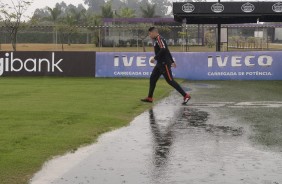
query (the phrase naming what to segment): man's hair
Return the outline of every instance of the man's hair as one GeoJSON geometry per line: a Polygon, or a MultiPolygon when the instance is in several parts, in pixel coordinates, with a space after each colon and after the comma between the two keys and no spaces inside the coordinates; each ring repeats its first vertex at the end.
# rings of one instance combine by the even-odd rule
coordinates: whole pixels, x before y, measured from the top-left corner
{"type": "Polygon", "coordinates": [[[159,30],[155,27],[150,27],[148,30],[150,32],[157,31],[159,30]]]}

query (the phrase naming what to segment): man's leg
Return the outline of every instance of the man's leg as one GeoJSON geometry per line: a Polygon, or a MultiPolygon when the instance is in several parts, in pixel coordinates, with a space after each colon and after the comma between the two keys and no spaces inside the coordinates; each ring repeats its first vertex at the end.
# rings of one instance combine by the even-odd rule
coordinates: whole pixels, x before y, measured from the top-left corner
{"type": "Polygon", "coordinates": [[[150,84],[148,96],[149,98],[153,98],[154,91],[156,86],[156,84],[161,75],[161,73],[158,67],[156,66],[155,66],[150,77],[150,84]]]}
{"type": "Polygon", "coordinates": [[[179,92],[184,98],[184,100],[183,104],[186,104],[191,98],[191,96],[183,90],[181,86],[175,81],[172,75],[171,68],[170,66],[165,65],[163,70],[163,75],[167,82],[169,84],[179,92]]]}
{"type": "Polygon", "coordinates": [[[163,67],[165,67],[163,73],[163,75],[167,82],[169,84],[174,88],[184,97],[185,97],[186,93],[182,88],[174,79],[172,75],[171,69],[172,68],[166,65],[163,67]]]}
{"type": "Polygon", "coordinates": [[[153,96],[156,85],[157,82],[161,75],[161,73],[158,67],[156,65],[155,68],[154,68],[150,77],[150,85],[149,90],[148,97],[144,99],[141,99],[141,101],[146,102],[151,102],[149,103],[153,102],[153,96]]]}

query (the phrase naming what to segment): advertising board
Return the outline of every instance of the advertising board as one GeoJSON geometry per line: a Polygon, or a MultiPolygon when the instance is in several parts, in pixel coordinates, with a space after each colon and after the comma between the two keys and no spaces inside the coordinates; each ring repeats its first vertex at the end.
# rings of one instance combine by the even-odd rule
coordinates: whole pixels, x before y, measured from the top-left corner
{"type": "Polygon", "coordinates": [[[91,76],[95,76],[95,60],[96,52],[45,52],[41,51],[37,52],[31,51],[29,52],[0,52],[0,76],[75,76],[82,77],[91,76]]]}
{"type": "MultiPolygon", "coordinates": [[[[177,67],[172,69],[174,77],[193,80],[282,80],[282,52],[266,51],[261,51],[259,52],[208,52],[172,53],[174,59],[177,64],[177,67]]],[[[97,53],[96,58],[96,77],[122,77],[145,78],[149,77],[154,66],[155,65],[148,62],[153,55],[152,53],[128,52],[114,52],[110,53],[97,53]]]]}

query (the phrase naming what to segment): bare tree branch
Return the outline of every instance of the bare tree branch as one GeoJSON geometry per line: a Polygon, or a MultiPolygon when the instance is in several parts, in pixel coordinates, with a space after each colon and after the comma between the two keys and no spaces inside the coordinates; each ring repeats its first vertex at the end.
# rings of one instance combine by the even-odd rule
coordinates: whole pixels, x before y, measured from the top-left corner
{"type": "Polygon", "coordinates": [[[10,37],[12,45],[14,51],[16,51],[17,35],[21,27],[22,19],[23,16],[26,11],[31,4],[32,2],[32,0],[28,1],[24,0],[10,0],[11,4],[12,5],[1,3],[0,1],[0,15],[4,21],[5,27],[10,37]]]}

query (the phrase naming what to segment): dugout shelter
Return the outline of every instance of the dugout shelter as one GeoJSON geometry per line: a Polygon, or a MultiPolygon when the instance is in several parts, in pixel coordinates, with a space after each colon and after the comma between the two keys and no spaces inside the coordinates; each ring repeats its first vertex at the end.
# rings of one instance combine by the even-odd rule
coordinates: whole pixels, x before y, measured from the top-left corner
{"type": "Polygon", "coordinates": [[[221,36],[221,24],[237,24],[246,23],[269,22],[282,22],[282,2],[267,2],[269,1],[261,2],[222,2],[177,2],[173,3],[173,10],[174,20],[178,22],[189,24],[218,24],[217,39],[217,51],[220,51],[221,36]]]}

